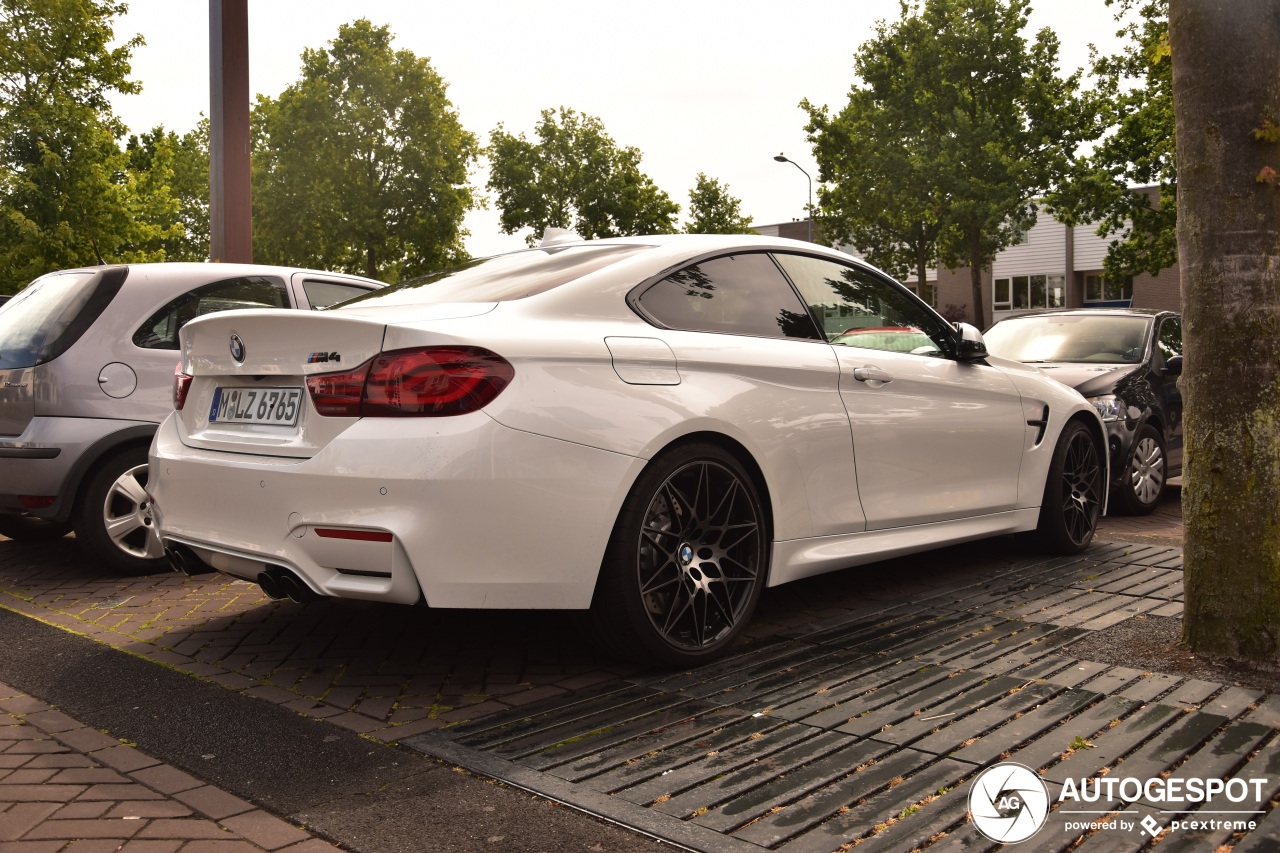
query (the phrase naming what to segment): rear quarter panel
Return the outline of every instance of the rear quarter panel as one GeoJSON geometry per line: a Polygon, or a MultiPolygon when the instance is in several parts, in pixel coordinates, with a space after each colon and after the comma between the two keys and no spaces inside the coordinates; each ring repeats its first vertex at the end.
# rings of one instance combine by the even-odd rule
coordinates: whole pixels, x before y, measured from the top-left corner
{"type": "Polygon", "coordinates": [[[512,322],[508,304],[470,331],[463,322],[450,329],[460,340],[491,348],[514,364],[515,380],[485,411],[504,426],[648,460],[680,438],[700,432],[723,435],[745,448],[762,471],[772,504],[776,539],[861,531],[864,525],[857,493],[849,425],[838,394],[838,364],[826,343],[767,339],[657,329],[640,320],[579,320],[512,322]],[[630,384],[618,376],[605,337],[661,339],[674,355],[679,384],[630,384]]]}

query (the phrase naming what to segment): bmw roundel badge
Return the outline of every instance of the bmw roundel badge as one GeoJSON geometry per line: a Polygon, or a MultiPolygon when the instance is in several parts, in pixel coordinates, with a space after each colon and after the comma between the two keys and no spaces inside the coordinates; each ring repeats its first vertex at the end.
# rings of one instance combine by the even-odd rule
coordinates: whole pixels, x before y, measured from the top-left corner
{"type": "Polygon", "coordinates": [[[233,359],[238,363],[244,363],[246,352],[244,343],[238,334],[233,333],[230,338],[230,353],[233,359]]]}

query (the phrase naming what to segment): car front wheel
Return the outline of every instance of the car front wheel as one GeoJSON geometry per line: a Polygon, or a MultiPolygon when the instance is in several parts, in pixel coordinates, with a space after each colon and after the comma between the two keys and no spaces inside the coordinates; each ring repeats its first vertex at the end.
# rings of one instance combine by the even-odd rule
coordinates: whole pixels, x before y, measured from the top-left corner
{"type": "Polygon", "coordinates": [[[1040,513],[1038,532],[1045,545],[1056,553],[1071,554],[1082,552],[1090,544],[1096,531],[1105,488],[1103,463],[1097,439],[1086,425],[1078,421],[1071,421],[1064,429],[1055,448],[1046,483],[1040,513]]]}
{"type": "Polygon", "coordinates": [[[1159,431],[1150,424],[1144,424],[1137,432],[1129,459],[1121,482],[1116,491],[1116,497],[1123,512],[1132,515],[1142,515],[1152,513],[1159,502],[1167,477],[1167,462],[1164,443],[1159,431]]]}
{"type": "Polygon", "coordinates": [[[77,539],[90,555],[99,559],[117,572],[135,575],[165,570],[169,566],[155,530],[150,500],[145,490],[148,474],[146,447],[135,447],[123,450],[107,458],[88,481],[77,510],[75,525],[77,539]]]}
{"type": "Polygon", "coordinates": [[[750,475],[733,455],[714,445],[692,443],[656,457],[638,479],[622,508],[606,554],[591,614],[596,633],[619,654],[636,660],[681,668],[700,665],[719,656],[739,636],[752,615],[766,579],[769,555],[766,517],[759,493],[750,475]]]}

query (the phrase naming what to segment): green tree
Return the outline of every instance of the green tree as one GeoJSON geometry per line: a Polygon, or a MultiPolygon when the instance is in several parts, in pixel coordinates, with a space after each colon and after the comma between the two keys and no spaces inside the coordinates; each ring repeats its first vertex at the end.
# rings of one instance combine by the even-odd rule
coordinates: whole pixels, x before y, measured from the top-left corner
{"type": "Polygon", "coordinates": [[[1047,199],[1056,216],[1068,222],[1097,222],[1100,236],[1114,236],[1105,264],[1109,277],[1122,278],[1145,272],[1154,275],[1177,261],[1176,224],[1176,171],[1172,65],[1168,42],[1167,0],[1107,0],[1119,6],[1118,20],[1136,10],[1137,19],[1128,20],[1118,34],[1129,38],[1125,48],[1117,55],[1094,58],[1093,73],[1097,83],[1089,98],[1100,138],[1091,155],[1078,161],[1069,179],[1047,199]],[[1155,198],[1132,187],[1157,185],[1155,198]]]}
{"type": "Polygon", "coordinates": [[[864,85],[851,87],[848,104],[833,118],[825,106],[816,106],[806,99],[800,104],[810,117],[805,129],[819,165],[819,197],[824,237],[834,242],[854,245],[874,264],[900,278],[914,271],[919,282],[927,281],[927,268],[936,264],[945,208],[940,195],[941,149],[930,125],[935,119],[916,107],[919,84],[928,85],[919,62],[927,58],[922,50],[905,50],[904,45],[923,44],[927,39],[922,17],[908,14],[905,6],[902,20],[892,27],[880,22],[875,38],[863,44],[854,56],[854,70],[864,85]]]}
{"type": "Polygon", "coordinates": [[[1185,401],[1185,603],[1182,638],[1196,652],[1280,665],[1280,192],[1273,181],[1280,163],[1280,92],[1275,73],[1280,64],[1280,10],[1272,0],[1241,0],[1230,5],[1229,14],[1214,0],[1169,0],[1169,24],[1179,171],[1177,237],[1186,334],[1185,368],[1179,382],[1185,401]]]}
{"type": "Polygon", "coordinates": [[[697,176],[695,186],[690,192],[690,220],[685,227],[685,233],[724,234],[752,234],[757,232],[751,226],[752,218],[741,214],[741,200],[729,194],[729,186],[700,172],[697,176]]]}
{"type": "Polygon", "coordinates": [[[476,204],[467,171],[479,152],[476,137],[464,129],[446,93],[446,83],[428,61],[407,50],[393,50],[391,29],[361,19],[341,27],[327,49],[305,49],[301,79],[275,99],[259,98],[253,112],[254,144],[254,254],[259,261],[310,265],[362,274],[391,281],[448,266],[465,259],[463,217],[476,204]]]}
{"type": "Polygon", "coordinates": [[[140,87],[128,78],[130,52],[143,42],[137,36],[112,49],[113,19],[126,5],[106,0],[0,0],[0,289],[9,291],[50,270],[109,261],[162,260],[166,229],[162,221],[172,206],[163,168],[155,174],[134,174],[117,142],[125,128],[111,112],[108,97],[111,92],[135,93],[140,87]]]}
{"type": "Polygon", "coordinates": [[[503,233],[511,234],[530,226],[535,232],[527,240],[533,246],[548,227],[570,229],[585,238],[673,232],[679,207],[640,170],[641,153],[634,147],[619,147],[606,132],[600,119],[563,108],[543,110],[536,129],[537,141],[509,134],[501,124],[491,133],[488,151],[490,162],[489,189],[496,193],[503,233]]]}
{"type": "Polygon", "coordinates": [[[903,3],[901,20],[879,24],[876,35],[855,53],[855,69],[863,83],[852,88],[848,105],[835,117],[805,100],[801,105],[810,115],[808,131],[825,185],[820,191],[824,234],[849,239],[878,262],[898,271],[913,267],[920,276],[930,261],[971,268],[972,315],[981,325],[986,319],[981,275],[999,251],[1020,241],[1037,214],[1035,200],[1056,184],[1090,127],[1078,95],[1079,73],[1064,78],[1057,75],[1058,40],[1050,30],[1041,30],[1030,43],[1021,35],[1027,24],[1029,0],[926,0],[922,6],[903,3]]]}
{"type": "Polygon", "coordinates": [[[195,129],[181,136],[160,126],[139,135],[131,135],[126,146],[130,170],[136,174],[146,173],[158,167],[168,170],[170,192],[177,204],[159,223],[170,236],[163,243],[165,259],[171,261],[205,261],[209,256],[210,245],[209,202],[210,187],[208,142],[209,126],[207,117],[202,119],[195,129]]]}

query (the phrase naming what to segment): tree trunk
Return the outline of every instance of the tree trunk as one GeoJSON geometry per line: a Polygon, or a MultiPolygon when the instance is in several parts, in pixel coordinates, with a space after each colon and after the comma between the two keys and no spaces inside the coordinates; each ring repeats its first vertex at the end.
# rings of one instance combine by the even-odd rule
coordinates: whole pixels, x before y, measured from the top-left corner
{"type": "Polygon", "coordinates": [[[969,264],[971,275],[971,284],[975,326],[982,329],[986,324],[983,296],[983,288],[982,275],[984,260],[981,244],[981,232],[975,229],[969,238],[970,250],[969,264]]]}
{"type": "Polygon", "coordinates": [[[1280,5],[1271,0],[1171,0],[1169,32],[1173,63],[1178,171],[1177,224],[1185,336],[1185,368],[1180,382],[1185,406],[1184,431],[1185,602],[1183,641],[1197,652],[1259,662],[1280,664],[1280,188],[1255,180],[1267,165],[1280,171],[1280,145],[1255,140],[1252,132],[1266,120],[1280,125],[1280,5]]]}
{"type": "Polygon", "coordinates": [[[927,302],[931,301],[926,298],[927,279],[926,281],[928,262],[924,237],[919,237],[917,244],[917,271],[916,269],[918,287],[917,291],[920,297],[927,302]]]}

